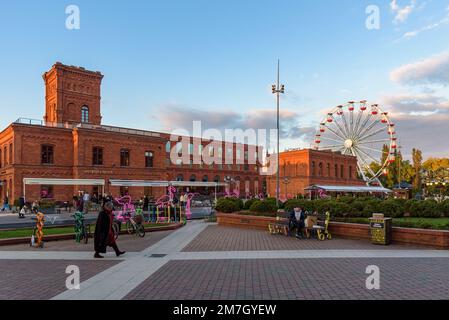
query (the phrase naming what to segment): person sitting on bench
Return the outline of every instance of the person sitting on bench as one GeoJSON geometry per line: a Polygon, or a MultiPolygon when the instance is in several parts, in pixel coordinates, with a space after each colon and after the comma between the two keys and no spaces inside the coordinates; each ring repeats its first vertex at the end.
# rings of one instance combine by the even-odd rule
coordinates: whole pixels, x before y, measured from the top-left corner
{"type": "Polygon", "coordinates": [[[291,211],[289,220],[289,229],[290,233],[295,227],[297,229],[296,234],[296,238],[301,239],[305,238],[303,233],[305,225],[305,214],[301,207],[297,207],[292,211],[291,211]]]}

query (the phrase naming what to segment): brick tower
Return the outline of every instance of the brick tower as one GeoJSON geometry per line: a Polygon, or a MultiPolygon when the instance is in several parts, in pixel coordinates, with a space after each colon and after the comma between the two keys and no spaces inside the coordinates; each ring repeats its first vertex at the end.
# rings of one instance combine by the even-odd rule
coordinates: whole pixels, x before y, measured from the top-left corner
{"type": "Polygon", "coordinates": [[[67,123],[71,124],[86,123],[97,125],[101,125],[101,112],[100,108],[101,92],[101,83],[103,75],[99,72],[88,71],[81,67],[69,66],[57,62],[49,71],[43,74],[43,78],[45,82],[46,92],[45,104],[46,104],[44,120],[48,123],[67,123]]]}

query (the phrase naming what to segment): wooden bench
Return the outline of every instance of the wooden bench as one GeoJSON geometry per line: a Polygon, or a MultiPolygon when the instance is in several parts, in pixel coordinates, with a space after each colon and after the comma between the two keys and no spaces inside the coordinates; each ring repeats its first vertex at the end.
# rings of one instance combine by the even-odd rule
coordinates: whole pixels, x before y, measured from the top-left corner
{"type": "Polygon", "coordinates": [[[309,238],[312,233],[317,239],[322,241],[326,239],[331,240],[332,237],[330,231],[329,233],[328,228],[330,221],[330,213],[326,211],[326,214],[310,216],[312,219],[312,217],[316,218],[316,220],[312,226],[312,227],[307,228],[309,233],[309,238]]]}
{"type": "Polygon", "coordinates": [[[271,223],[268,225],[269,233],[273,235],[281,234],[287,236],[289,235],[289,214],[284,212],[277,214],[275,223],[271,223]]]}

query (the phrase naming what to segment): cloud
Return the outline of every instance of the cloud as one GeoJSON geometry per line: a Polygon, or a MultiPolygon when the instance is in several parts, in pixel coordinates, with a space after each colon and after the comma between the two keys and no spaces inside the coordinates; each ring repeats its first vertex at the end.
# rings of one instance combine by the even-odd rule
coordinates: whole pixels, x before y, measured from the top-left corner
{"type": "Polygon", "coordinates": [[[395,17],[393,21],[395,24],[402,23],[406,22],[407,19],[410,14],[414,11],[416,2],[415,0],[412,0],[409,5],[404,6],[402,7],[398,4],[397,0],[392,0],[390,3],[390,7],[393,12],[395,15],[395,17]]]}
{"type": "MultiPolygon", "coordinates": [[[[276,129],[276,110],[270,109],[263,109],[251,110],[244,113],[240,113],[232,111],[206,111],[181,105],[171,104],[167,104],[159,107],[160,110],[155,117],[167,131],[172,131],[178,129],[192,130],[192,125],[193,121],[201,121],[202,130],[209,129],[217,129],[221,131],[225,129],[276,129]]],[[[280,137],[283,139],[302,139],[311,141],[316,128],[300,126],[299,114],[293,111],[285,109],[281,109],[280,114],[280,137]]]]}
{"type": "Polygon", "coordinates": [[[447,129],[449,120],[449,100],[446,98],[429,94],[405,94],[381,97],[381,102],[384,107],[389,113],[394,123],[396,123],[396,130],[399,142],[403,148],[404,154],[410,154],[412,148],[417,148],[423,150],[425,156],[449,156],[449,142],[447,133],[447,129]]]}
{"type": "Polygon", "coordinates": [[[399,118],[405,118],[409,119],[414,116],[424,117],[438,114],[441,115],[449,115],[449,100],[443,97],[437,96],[430,93],[424,93],[420,94],[403,94],[391,96],[386,96],[381,99],[384,106],[386,106],[390,113],[399,118]]]}
{"type": "Polygon", "coordinates": [[[402,39],[409,39],[414,37],[424,32],[430,31],[444,25],[449,24],[449,13],[447,16],[440,20],[434,23],[429,24],[416,30],[406,32],[401,38],[402,39]]]}
{"type": "Polygon", "coordinates": [[[390,74],[390,79],[401,84],[412,85],[426,85],[433,84],[446,86],[449,85],[449,52],[444,52],[444,53],[413,63],[402,66],[394,70],[390,74]]]}

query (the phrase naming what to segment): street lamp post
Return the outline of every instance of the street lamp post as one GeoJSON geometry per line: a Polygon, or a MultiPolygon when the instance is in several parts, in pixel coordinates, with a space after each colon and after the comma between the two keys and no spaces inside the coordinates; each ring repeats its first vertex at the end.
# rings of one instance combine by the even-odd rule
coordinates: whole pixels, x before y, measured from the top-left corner
{"type": "Polygon", "coordinates": [[[280,184],[280,174],[279,170],[280,158],[280,119],[279,115],[280,107],[280,93],[284,94],[285,92],[285,86],[280,84],[280,62],[278,59],[277,70],[277,80],[276,84],[272,85],[272,94],[276,94],[277,116],[277,164],[276,187],[276,204],[278,208],[279,206],[280,184]]]}
{"type": "Polygon", "coordinates": [[[285,177],[284,175],[283,180],[284,185],[285,183],[285,199],[288,199],[288,184],[291,182],[289,177],[285,177]]]}

